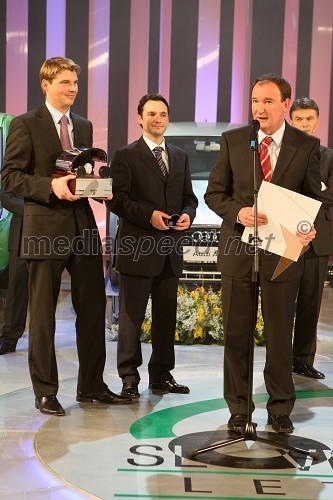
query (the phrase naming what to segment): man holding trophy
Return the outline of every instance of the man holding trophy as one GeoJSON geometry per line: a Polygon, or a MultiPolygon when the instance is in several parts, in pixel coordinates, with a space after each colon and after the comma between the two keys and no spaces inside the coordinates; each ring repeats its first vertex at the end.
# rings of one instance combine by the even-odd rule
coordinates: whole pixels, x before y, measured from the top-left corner
{"type": "Polygon", "coordinates": [[[117,395],[110,391],[102,379],[106,357],[105,340],[105,308],[106,302],[100,239],[94,216],[87,197],[81,197],[71,192],[68,182],[76,178],[74,173],[65,171],[63,175],[54,176],[57,159],[63,150],[92,148],[93,134],[91,122],[69,111],[78,93],[78,76],[81,67],[68,58],[55,57],[45,61],[40,70],[40,84],[46,98],[46,103],[37,109],[13,119],[10,125],[2,173],[2,189],[25,198],[20,256],[27,260],[29,271],[29,300],[30,316],[29,339],[29,367],[35,398],[35,406],[43,413],[60,416],[66,413],[57,398],[59,383],[54,341],[55,337],[55,312],[60,289],[62,272],[66,267],[71,277],[71,290],[73,306],[76,313],[76,332],[79,368],[76,398],[78,402],[92,402],[96,400],[106,404],[126,404],[131,402],[130,398],[117,395]]]}

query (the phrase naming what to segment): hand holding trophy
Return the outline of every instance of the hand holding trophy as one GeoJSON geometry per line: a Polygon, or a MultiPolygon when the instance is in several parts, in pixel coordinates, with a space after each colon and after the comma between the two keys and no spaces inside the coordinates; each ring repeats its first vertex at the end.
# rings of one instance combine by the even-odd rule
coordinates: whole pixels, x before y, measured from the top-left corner
{"type": "Polygon", "coordinates": [[[71,175],[72,176],[67,183],[69,189],[74,197],[90,197],[102,199],[112,199],[112,180],[110,177],[110,166],[103,164],[98,166],[98,164],[107,162],[107,155],[105,151],[99,148],[87,147],[74,148],[76,149],[62,151],[56,160],[55,171],[51,178],[55,179],[71,175]],[[98,175],[94,175],[94,170],[98,168],[98,175]]]}

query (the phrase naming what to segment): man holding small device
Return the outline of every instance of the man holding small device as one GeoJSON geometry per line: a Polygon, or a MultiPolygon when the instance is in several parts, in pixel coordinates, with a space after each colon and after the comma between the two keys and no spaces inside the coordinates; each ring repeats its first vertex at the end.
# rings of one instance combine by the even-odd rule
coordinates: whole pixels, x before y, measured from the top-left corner
{"type": "Polygon", "coordinates": [[[180,243],[182,232],[189,228],[195,216],[198,202],[192,188],[187,154],[182,149],[165,143],[164,134],[168,124],[169,114],[169,104],[160,94],[147,94],[141,98],[138,107],[138,122],[143,129],[143,135],[139,140],[116,151],[111,167],[114,198],[107,204],[111,211],[121,218],[117,239],[116,269],[120,272],[120,306],[117,362],[119,375],[123,382],[122,395],[136,398],[140,396],[138,388],[140,377],[138,369],[142,363],[140,336],[149,295],[152,299],[152,325],[151,329],[152,353],[148,364],[149,386],[153,392],[166,393],[189,393],[189,387],[176,383],[171,373],[175,365],[174,340],[176,326],[177,294],[179,278],[182,272],[183,255],[180,243]]]}

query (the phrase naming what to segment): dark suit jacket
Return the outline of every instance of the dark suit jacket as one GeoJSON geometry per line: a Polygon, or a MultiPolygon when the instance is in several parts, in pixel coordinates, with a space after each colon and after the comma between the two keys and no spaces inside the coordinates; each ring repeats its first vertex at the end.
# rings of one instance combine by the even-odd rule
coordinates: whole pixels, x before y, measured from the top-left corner
{"type": "Polygon", "coordinates": [[[8,245],[8,251],[18,252],[20,237],[22,222],[24,201],[22,197],[16,196],[10,193],[7,193],[2,190],[0,192],[0,201],[3,207],[13,214],[10,223],[10,227],[8,245]]]}
{"type": "Polygon", "coordinates": [[[2,335],[7,342],[16,343],[22,335],[25,329],[28,305],[28,281],[29,277],[27,263],[18,257],[18,253],[20,242],[24,202],[23,198],[0,190],[0,200],[2,205],[13,214],[10,223],[8,246],[9,253],[8,276],[8,281],[6,295],[6,301],[3,319],[2,335]]]}
{"type": "Polygon", "coordinates": [[[137,141],[124,147],[116,152],[111,165],[111,176],[113,180],[114,199],[108,203],[109,209],[121,218],[117,241],[116,269],[120,272],[133,275],[150,276],[158,275],[162,271],[166,254],[170,254],[172,268],[175,275],[181,275],[183,258],[180,243],[183,232],[174,230],[162,231],[156,229],[151,226],[150,221],[153,211],[158,210],[170,215],[186,213],[190,216],[191,223],[196,215],[197,199],[192,190],[188,158],[184,150],[172,145],[166,145],[169,159],[169,174],[166,181],[152,153],[142,137],[137,141]]]}
{"type": "Polygon", "coordinates": [[[315,227],[317,231],[316,237],[312,242],[313,250],[317,256],[328,256],[333,255],[333,244],[332,225],[330,209],[333,205],[333,150],[323,146],[320,146],[320,173],[322,181],[328,189],[320,192],[319,200],[322,201],[322,206],[315,222],[315,227]]]}
{"type": "MultiPolygon", "coordinates": [[[[253,206],[253,153],[249,146],[250,128],[246,126],[241,128],[228,131],[221,135],[221,148],[218,159],[210,174],[209,181],[205,196],[205,200],[208,206],[223,219],[219,244],[218,267],[223,274],[236,277],[244,277],[249,271],[253,261],[253,257],[247,245],[239,241],[245,227],[237,223],[237,216],[240,209],[244,207],[253,206]]],[[[312,197],[318,196],[320,192],[319,153],[319,140],[286,124],[280,152],[271,181],[275,184],[299,193],[312,197]]],[[[266,279],[271,279],[280,258],[260,251],[260,263],[266,279]]],[[[301,258],[298,263],[294,263],[276,278],[277,281],[286,281],[297,279],[302,273],[301,258]]],[[[257,161],[256,172],[260,185],[262,177],[259,161],[257,161]]]]}
{"type": "MultiPolygon", "coordinates": [[[[28,259],[65,258],[71,253],[71,247],[73,239],[77,234],[85,236],[87,245],[86,249],[91,248],[90,238],[97,237],[98,232],[93,213],[87,199],[71,202],[60,200],[50,192],[50,179],[55,168],[55,162],[62,149],[59,137],[51,115],[46,106],[44,105],[39,108],[26,114],[16,117],[11,121],[8,134],[2,172],[2,186],[5,191],[24,197],[25,201],[22,232],[21,251],[21,257],[28,259]],[[84,229],[95,230],[91,231],[82,232],[84,229]]],[[[88,147],[92,146],[92,126],[91,122],[71,112],[74,130],[74,143],[76,147],[84,146],[88,147]]]]}

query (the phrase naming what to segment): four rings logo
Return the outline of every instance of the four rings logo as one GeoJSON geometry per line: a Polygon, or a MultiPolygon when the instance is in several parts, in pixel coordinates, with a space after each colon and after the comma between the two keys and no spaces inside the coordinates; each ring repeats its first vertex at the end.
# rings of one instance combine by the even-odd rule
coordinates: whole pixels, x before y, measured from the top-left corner
{"type": "Polygon", "coordinates": [[[194,245],[203,244],[203,243],[208,244],[217,244],[219,239],[220,231],[219,229],[210,229],[208,230],[195,230],[195,231],[191,233],[192,244],[194,245]]]}

